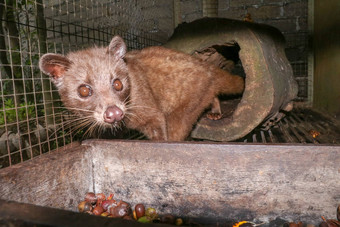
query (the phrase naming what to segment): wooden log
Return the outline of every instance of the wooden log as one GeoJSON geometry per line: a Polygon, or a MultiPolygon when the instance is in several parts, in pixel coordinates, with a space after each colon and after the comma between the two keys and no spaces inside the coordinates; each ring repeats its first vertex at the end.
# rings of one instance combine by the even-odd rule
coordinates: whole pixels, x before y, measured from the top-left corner
{"type": "Polygon", "coordinates": [[[178,50],[192,55],[196,52],[218,45],[223,45],[230,46],[238,44],[240,48],[239,56],[246,75],[246,86],[241,100],[234,112],[231,118],[223,118],[217,122],[204,118],[201,119],[192,133],[192,137],[200,139],[205,139],[217,141],[230,141],[238,139],[246,135],[256,127],[263,123],[266,126],[270,126],[271,122],[279,120],[282,116],[281,111],[290,111],[292,108],[292,100],[297,96],[297,84],[293,76],[293,71],[286,57],[284,47],[285,43],[284,38],[280,31],[273,27],[266,25],[221,18],[205,18],[189,23],[185,23],[178,26],[170,39],[164,46],[178,50]]]}
{"type": "Polygon", "coordinates": [[[85,192],[90,191],[115,194],[115,198],[129,202],[133,207],[137,202],[156,208],[159,213],[165,213],[204,220],[255,220],[266,221],[280,218],[286,220],[304,221],[308,223],[319,223],[321,215],[332,218],[340,201],[339,175],[340,151],[339,146],[275,145],[253,145],[198,143],[158,143],[146,141],[122,141],[90,140],[75,149],[61,152],[54,152],[14,166],[0,170],[0,199],[10,200],[76,211],[78,202],[82,200],[85,192]]]}
{"type": "Polygon", "coordinates": [[[79,146],[79,142],[68,146],[69,149],[63,149],[57,150],[48,154],[41,155],[31,160],[0,170],[0,198],[3,199],[50,207],[75,210],[80,198],[84,197],[86,192],[93,189],[92,171],[91,164],[92,159],[89,152],[81,152],[86,149],[86,146],[79,146]]]}

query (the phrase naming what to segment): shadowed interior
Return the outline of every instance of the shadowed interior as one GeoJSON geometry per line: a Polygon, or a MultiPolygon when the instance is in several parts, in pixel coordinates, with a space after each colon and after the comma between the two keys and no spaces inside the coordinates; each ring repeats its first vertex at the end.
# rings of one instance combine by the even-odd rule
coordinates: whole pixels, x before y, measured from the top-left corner
{"type": "MultiPolygon", "coordinates": [[[[238,75],[244,78],[246,77],[246,75],[243,68],[242,63],[239,57],[240,46],[235,42],[230,42],[232,43],[227,43],[223,45],[213,45],[209,47],[194,52],[193,56],[197,57],[205,61],[215,65],[222,69],[232,73],[233,74],[238,75]]],[[[219,97],[221,104],[223,118],[227,118],[231,117],[233,113],[241,99],[242,95],[228,96],[220,95],[219,97]]]]}

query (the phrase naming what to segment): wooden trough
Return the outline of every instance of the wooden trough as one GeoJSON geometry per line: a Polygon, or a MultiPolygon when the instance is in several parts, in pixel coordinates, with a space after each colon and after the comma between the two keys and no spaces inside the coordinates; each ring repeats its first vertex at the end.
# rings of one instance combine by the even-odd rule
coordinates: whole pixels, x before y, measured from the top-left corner
{"type": "Polygon", "coordinates": [[[223,60],[234,60],[235,57],[240,59],[246,76],[246,86],[241,100],[233,112],[232,116],[224,118],[215,122],[206,118],[201,119],[192,133],[193,138],[213,140],[216,141],[232,141],[240,138],[246,135],[256,127],[262,125],[268,128],[275,122],[280,120],[286,111],[290,111],[293,107],[292,100],[297,96],[297,84],[293,77],[292,69],[286,57],[284,48],[285,44],[284,38],[280,31],[273,27],[266,25],[221,18],[205,18],[189,23],[185,23],[178,26],[170,39],[164,46],[178,50],[193,55],[200,57],[227,70],[231,69],[227,62],[223,62],[223,60]]]}
{"type": "Polygon", "coordinates": [[[270,223],[262,226],[274,226],[271,221],[280,219],[285,220],[303,221],[316,224],[321,222],[321,215],[330,218],[334,218],[340,195],[339,182],[340,150],[338,146],[274,145],[273,146],[205,143],[159,143],[144,141],[89,140],[70,149],[51,152],[29,161],[0,170],[0,221],[11,220],[45,224],[49,226],[89,226],[94,223],[102,223],[101,227],[114,223],[124,225],[125,221],[108,219],[70,212],[50,210],[56,208],[71,211],[77,211],[77,205],[88,191],[108,193],[114,193],[116,198],[129,202],[133,206],[138,203],[154,207],[161,214],[169,213],[174,215],[197,220],[202,223],[237,221],[245,220],[270,223]],[[9,201],[39,205],[44,207],[33,207],[29,205],[13,203],[9,201]]]}

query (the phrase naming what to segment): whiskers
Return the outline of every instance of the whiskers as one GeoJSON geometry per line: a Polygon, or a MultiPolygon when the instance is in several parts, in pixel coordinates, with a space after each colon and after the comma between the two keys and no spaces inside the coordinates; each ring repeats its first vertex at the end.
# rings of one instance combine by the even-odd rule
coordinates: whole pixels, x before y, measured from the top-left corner
{"type": "Polygon", "coordinates": [[[83,140],[90,138],[100,138],[102,134],[107,134],[107,131],[114,135],[117,131],[121,130],[123,123],[108,124],[103,122],[98,121],[93,117],[94,111],[78,108],[73,108],[57,107],[54,109],[61,109],[54,114],[56,127],[51,135],[50,133],[50,139],[53,137],[57,138],[60,137],[71,136],[73,140],[74,138],[83,140]],[[72,112],[67,111],[71,110],[72,112]]]}
{"type": "Polygon", "coordinates": [[[120,138],[129,139],[133,138],[136,139],[136,134],[138,138],[143,138],[140,133],[133,130],[129,131],[123,130],[131,123],[134,127],[145,124],[145,119],[142,118],[140,113],[146,112],[147,114],[159,112],[159,110],[145,105],[137,105],[132,103],[129,96],[124,100],[125,110],[125,117],[121,121],[110,124],[106,123],[103,121],[98,121],[94,116],[96,111],[74,107],[54,107],[55,114],[54,115],[54,121],[56,126],[53,131],[49,136],[50,139],[57,139],[69,136],[73,139],[78,140],[82,140],[92,138],[120,138]]]}

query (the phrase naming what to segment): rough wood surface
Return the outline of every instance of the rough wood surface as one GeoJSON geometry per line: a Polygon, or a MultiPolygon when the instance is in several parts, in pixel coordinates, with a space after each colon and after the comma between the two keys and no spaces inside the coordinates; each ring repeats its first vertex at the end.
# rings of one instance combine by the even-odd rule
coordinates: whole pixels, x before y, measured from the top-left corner
{"type": "Polygon", "coordinates": [[[38,157],[20,164],[19,164],[0,170],[0,199],[9,200],[57,208],[74,210],[77,206],[79,199],[83,197],[88,190],[93,190],[92,170],[91,166],[92,162],[91,152],[88,152],[88,147],[79,145],[67,150],[61,149],[38,157]]]}
{"type": "Polygon", "coordinates": [[[330,218],[334,217],[336,208],[340,201],[340,146],[272,145],[251,145],[203,143],[163,143],[132,141],[119,141],[91,140],[85,142],[78,148],[63,152],[55,152],[0,171],[0,198],[4,199],[72,210],[76,210],[77,204],[88,190],[96,192],[114,193],[116,198],[130,202],[133,206],[137,203],[143,203],[147,206],[155,207],[160,213],[170,213],[176,215],[205,219],[250,220],[256,219],[264,221],[280,217],[286,220],[305,221],[309,223],[319,223],[321,215],[330,218]]]}
{"type": "Polygon", "coordinates": [[[256,218],[268,219],[278,217],[295,220],[319,221],[320,214],[333,215],[336,207],[340,200],[340,151],[340,147],[290,146],[235,145],[199,144],[131,143],[91,142],[93,149],[100,151],[93,156],[94,170],[94,187],[99,191],[108,192],[113,189],[117,196],[128,201],[137,201],[155,206],[162,212],[195,217],[207,217],[219,219],[226,218],[230,219],[237,218],[249,220],[256,218]]]}
{"type": "Polygon", "coordinates": [[[297,93],[297,84],[294,79],[292,69],[286,57],[284,47],[284,38],[280,31],[273,27],[266,25],[221,18],[205,18],[189,23],[185,23],[178,26],[170,39],[164,46],[182,51],[189,54],[204,50],[215,45],[229,45],[238,44],[240,48],[239,56],[246,74],[246,86],[241,100],[234,112],[232,118],[227,119],[225,118],[215,122],[208,119],[202,118],[198,123],[192,133],[192,137],[200,139],[207,139],[217,141],[230,141],[238,139],[244,136],[260,124],[270,120],[276,120],[284,115],[277,114],[280,110],[289,111],[292,106],[292,101],[295,97],[297,93]]]}

